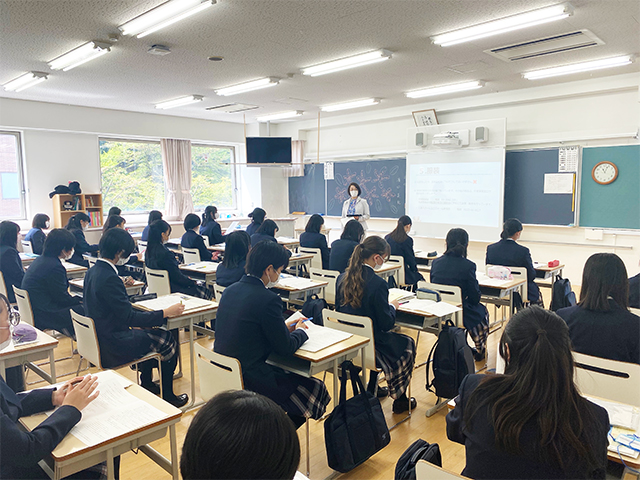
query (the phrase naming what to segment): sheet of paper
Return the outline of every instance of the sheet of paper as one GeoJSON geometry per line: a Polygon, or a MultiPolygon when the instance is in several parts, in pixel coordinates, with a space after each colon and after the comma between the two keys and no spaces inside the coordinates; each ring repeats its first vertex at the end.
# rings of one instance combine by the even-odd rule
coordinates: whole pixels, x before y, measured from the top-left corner
{"type": "Polygon", "coordinates": [[[390,288],[389,291],[389,303],[395,300],[400,301],[413,298],[415,297],[415,294],[406,290],[401,289],[397,288],[390,288]]]}
{"type": "Polygon", "coordinates": [[[324,165],[324,179],[327,180],[334,180],[334,162],[325,162],[324,165]]]}
{"type": "Polygon", "coordinates": [[[306,322],[308,329],[305,330],[309,338],[299,349],[314,353],[335,344],[352,336],[352,334],[338,330],[317,325],[311,322],[306,322]]]}
{"type": "Polygon", "coordinates": [[[572,194],[574,186],[574,173],[560,173],[554,174],[548,173],[544,175],[544,194],[572,194]]]}
{"type": "Polygon", "coordinates": [[[163,296],[153,299],[138,302],[137,304],[151,310],[163,310],[181,302],[185,304],[185,311],[187,311],[202,307],[216,305],[211,302],[206,300],[197,298],[182,294],[177,293],[163,296]]]}
{"type": "Polygon", "coordinates": [[[513,280],[502,280],[488,277],[487,275],[481,272],[476,272],[477,279],[480,285],[495,287],[500,287],[510,283],[513,280]]]}
{"type": "Polygon", "coordinates": [[[227,233],[230,233],[236,230],[237,229],[239,229],[240,225],[238,221],[233,221],[227,228],[227,233]]]}
{"type": "Polygon", "coordinates": [[[280,236],[275,238],[280,243],[297,243],[298,241],[297,239],[290,237],[280,236]]]}
{"type": "Polygon", "coordinates": [[[211,273],[216,272],[219,265],[219,263],[213,262],[203,261],[199,262],[185,265],[185,267],[188,266],[190,270],[196,270],[200,271],[204,273],[211,273]]]}
{"type": "Polygon", "coordinates": [[[278,288],[278,286],[291,288],[296,289],[304,289],[312,287],[317,286],[317,282],[307,279],[300,277],[289,276],[283,277],[282,274],[275,288],[278,288]]]}
{"type": "Polygon", "coordinates": [[[579,159],[579,146],[570,146],[568,147],[559,147],[559,153],[558,172],[577,172],[579,159]]]}
{"type": "Polygon", "coordinates": [[[414,298],[401,305],[402,309],[421,314],[425,313],[437,316],[443,316],[457,312],[461,310],[460,308],[445,302],[437,302],[427,299],[420,299],[414,298]]]}
{"type": "Polygon", "coordinates": [[[640,409],[632,406],[609,401],[597,398],[586,397],[592,402],[600,406],[606,410],[609,416],[610,425],[622,427],[633,430],[637,430],[640,429],[640,409]]]}

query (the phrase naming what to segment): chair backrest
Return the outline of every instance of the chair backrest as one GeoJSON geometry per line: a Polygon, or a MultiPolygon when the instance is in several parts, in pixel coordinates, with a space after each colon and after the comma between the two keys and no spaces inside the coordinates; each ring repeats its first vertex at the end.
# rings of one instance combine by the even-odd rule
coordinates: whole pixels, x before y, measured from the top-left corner
{"type": "Polygon", "coordinates": [[[147,247],[147,241],[137,240],[137,245],[139,250],[146,249],[147,247]]]}
{"type": "Polygon", "coordinates": [[[100,354],[100,349],[94,321],[90,318],[79,314],[72,309],[70,309],[74,329],[76,337],[77,347],[78,353],[89,362],[102,370],[100,354]]]}
{"type": "Polygon", "coordinates": [[[397,282],[398,286],[405,285],[405,271],[404,258],[399,255],[391,255],[387,261],[387,263],[395,264],[399,264],[400,268],[397,273],[394,273],[394,276],[397,275],[397,282]]]}
{"type": "Polygon", "coordinates": [[[31,242],[32,241],[22,240],[21,241],[22,249],[24,253],[34,254],[33,253],[33,248],[31,242]]]}
{"type": "Polygon", "coordinates": [[[328,282],[328,284],[325,288],[325,299],[328,304],[335,305],[336,285],[337,279],[340,274],[340,271],[326,270],[315,268],[310,268],[310,278],[317,281],[328,282]]]}
{"type": "Polygon", "coordinates": [[[640,309],[636,308],[629,308],[630,312],[637,316],[640,316],[640,309]]]}
{"type": "Polygon", "coordinates": [[[92,268],[96,263],[98,258],[90,256],[87,256],[85,257],[88,262],[89,266],[89,268],[92,268]]]}
{"type": "Polygon", "coordinates": [[[219,302],[222,295],[226,287],[216,284],[214,284],[214,296],[217,302],[219,302]]]}
{"type": "MultiPolygon", "coordinates": [[[[521,288],[522,300],[525,303],[528,299],[527,271],[526,267],[518,267],[506,266],[511,272],[512,276],[514,280],[519,280],[524,279],[525,281],[521,288]]],[[[487,272],[490,267],[499,266],[502,265],[497,265],[487,264],[485,267],[485,272],[487,272]]]]}
{"type": "Polygon", "coordinates": [[[209,237],[205,235],[203,237],[201,234],[201,236],[203,239],[204,243],[207,248],[210,247],[209,237]]]}
{"type": "Polygon", "coordinates": [[[462,304],[462,297],[461,288],[457,286],[453,286],[447,285],[437,284],[424,281],[419,281],[417,285],[418,289],[423,288],[434,290],[440,293],[441,300],[451,304],[458,305],[462,304]]]}
{"type": "Polygon", "coordinates": [[[201,261],[200,253],[198,249],[192,248],[182,247],[182,252],[185,264],[193,263],[197,263],[201,261]]]}
{"type": "Polygon", "coordinates": [[[194,346],[200,383],[200,395],[205,402],[217,394],[229,390],[244,390],[242,375],[241,364],[237,359],[219,354],[210,350],[199,344],[195,343],[194,346]]]}
{"type": "Polygon", "coordinates": [[[6,287],[5,280],[4,282],[4,277],[2,272],[0,272],[0,293],[4,295],[4,296],[8,298],[8,293],[6,287]]]}
{"type": "Polygon", "coordinates": [[[321,252],[319,248],[302,247],[298,247],[298,253],[307,254],[312,254],[315,256],[311,260],[311,268],[322,269],[322,261],[321,252]]]}
{"type": "Polygon", "coordinates": [[[419,460],[416,464],[415,468],[416,476],[416,480],[456,480],[468,478],[445,469],[424,460],[419,460]]]}
{"type": "Polygon", "coordinates": [[[580,392],[584,395],[596,396],[605,399],[640,407],[640,397],[638,393],[638,385],[640,385],[640,365],[585,355],[577,352],[573,352],[574,360],[576,364],[575,375],[575,380],[580,392]]]}
{"type": "Polygon", "coordinates": [[[13,286],[16,301],[20,315],[21,321],[35,327],[34,320],[32,308],[30,300],[29,293],[25,290],[13,286]]]}
{"type": "MultiPolygon", "coordinates": [[[[376,364],[375,343],[372,321],[369,317],[351,315],[327,309],[323,309],[323,323],[325,327],[343,331],[371,339],[365,348],[365,364],[364,368],[370,370],[377,370],[376,364]]],[[[361,358],[359,356],[353,359],[353,363],[357,365],[361,365],[361,358]]]]}
{"type": "Polygon", "coordinates": [[[159,296],[168,295],[171,293],[169,277],[167,270],[157,270],[146,267],[145,268],[147,282],[149,293],[155,293],[159,296]]]}

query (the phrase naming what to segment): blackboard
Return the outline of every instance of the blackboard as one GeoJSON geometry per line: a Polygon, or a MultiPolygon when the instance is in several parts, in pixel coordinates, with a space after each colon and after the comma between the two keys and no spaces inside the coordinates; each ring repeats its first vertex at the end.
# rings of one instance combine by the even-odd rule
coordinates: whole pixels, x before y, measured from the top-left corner
{"type": "Polygon", "coordinates": [[[544,194],[544,173],[558,173],[558,166],[559,148],[546,149],[513,151],[506,152],[504,203],[504,219],[517,218],[523,223],[541,225],[571,225],[575,223],[574,198],[573,194],[544,194]]]}
{"type": "Polygon", "coordinates": [[[308,164],[304,166],[304,177],[289,177],[289,212],[304,212],[310,214],[316,213],[325,214],[325,191],[324,168],[323,164],[308,164]]]}

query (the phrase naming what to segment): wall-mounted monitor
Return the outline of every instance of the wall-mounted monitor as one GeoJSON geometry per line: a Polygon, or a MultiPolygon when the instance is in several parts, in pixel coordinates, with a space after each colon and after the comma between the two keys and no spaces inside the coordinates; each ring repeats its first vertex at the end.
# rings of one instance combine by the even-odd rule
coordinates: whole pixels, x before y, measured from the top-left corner
{"type": "Polygon", "coordinates": [[[246,143],[247,165],[266,165],[291,164],[292,160],[292,145],[290,137],[246,137],[246,143]]]}

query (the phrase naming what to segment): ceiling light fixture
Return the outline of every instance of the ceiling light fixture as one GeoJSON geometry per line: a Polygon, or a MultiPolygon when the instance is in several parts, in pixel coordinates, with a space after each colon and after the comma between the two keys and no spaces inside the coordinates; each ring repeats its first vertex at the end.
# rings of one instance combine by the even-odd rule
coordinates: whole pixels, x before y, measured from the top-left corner
{"type": "Polygon", "coordinates": [[[477,81],[463,83],[423,89],[406,92],[405,95],[410,98],[417,98],[440,95],[443,94],[458,92],[480,88],[484,86],[484,82],[477,81]]]}
{"type": "Polygon", "coordinates": [[[216,0],[170,0],[146,12],[118,27],[123,35],[135,35],[139,38],[142,38],[161,29],[202,11],[216,3],[216,0]]]}
{"type": "Polygon", "coordinates": [[[155,109],[168,109],[183,106],[202,101],[204,97],[200,95],[190,95],[188,96],[182,97],[172,100],[160,103],[155,105],[155,109]]]}
{"type": "Polygon", "coordinates": [[[520,29],[536,25],[538,25],[565,18],[573,14],[573,9],[571,5],[566,3],[556,5],[511,16],[462,29],[431,37],[432,43],[445,47],[454,45],[520,29]]]}
{"type": "Polygon", "coordinates": [[[532,80],[551,77],[574,73],[589,71],[621,66],[629,64],[633,62],[633,58],[628,55],[598,60],[556,67],[533,71],[524,73],[523,77],[527,79],[532,80]]]}
{"type": "Polygon", "coordinates": [[[90,41],[56,58],[48,63],[49,67],[54,70],[59,70],[68,71],[91,60],[95,59],[111,51],[111,45],[112,44],[94,41],[90,41]]]}
{"type": "Polygon", "coordinates": [[[350,109],[357,108],[379,104],[381,99],[375,98],[369,98],[367,99],[357,100],[338,104],[334,104],[320,107],[321,111],[328,112],[332,112],[350,109]]]}
{"type": "Polygon", "coordinates": [[[24,74],[7,83],[2,86],[7,91],[11,91],[20,92],[28,88],[47,80],[48,77],[46,73],[33,71],[24,74]]]}
{"type": "Polygon", "coordinates": [[[280,79],[272,77],[268,77],[236,85],[222,88],[215,91],[217,95],[223,96],[227,96],[251,91],[274,86],[279,83],[280,79]]]}
{"type": "Polygon", "coordinates": [[[302,69],[302,73],[313,77],[335,72],[379,62],[387,60],[392,57],[392,52],[383,49],[348,57],[341,59],[320,64],[302,69]]]}
{"type": "Polygon", "coordinates": [[[274,114],[257,117],[257,122],[265,122],[279,120],[287,119],[296,117],[301,116],[304,112],[300,110],[293,110],[295,111],[290,111],[274,114]]]}

